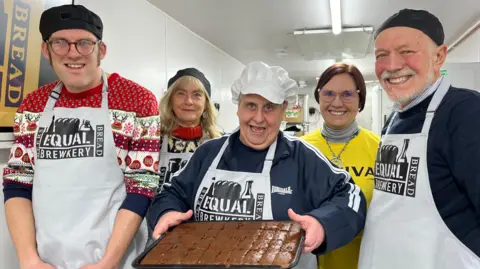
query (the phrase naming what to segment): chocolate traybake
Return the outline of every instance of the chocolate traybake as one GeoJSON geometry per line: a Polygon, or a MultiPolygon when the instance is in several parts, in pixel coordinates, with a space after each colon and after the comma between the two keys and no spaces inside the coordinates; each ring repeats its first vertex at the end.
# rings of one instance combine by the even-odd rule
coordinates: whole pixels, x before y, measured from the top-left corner
{"type": "Polygon", "coordinates": [[[289,221],[236,221],[234,222],[195,222],[180,224],[171,231],[152,248],[140,262],[140,267],[147,265],[156,266],[178,266],[182,265],[196,267],[209,266],[241,266],[249,267],[274,266],[284,268],[290,268],[298,259],[301,251],[304,234],[299,224],[289,221]]]}

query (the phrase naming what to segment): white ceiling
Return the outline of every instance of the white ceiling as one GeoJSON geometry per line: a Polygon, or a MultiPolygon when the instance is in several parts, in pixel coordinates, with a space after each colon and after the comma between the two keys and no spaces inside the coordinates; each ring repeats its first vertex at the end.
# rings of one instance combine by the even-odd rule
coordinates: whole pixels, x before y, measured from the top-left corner
{"type": "MultiPolygon", "coordinates": [[[[302,56],[299,44],[293,33],[296,30],[326,28],[331,28],[331,22],[329,4],[329,0],[147,0],[191,30],[241,62],[245,64],[252,61],[260,60],[272,65],[280,65],[288,71],[291,77],[297,80],[305,80],[310,88],[316,83],[315,79],[330,65],[336,60],[316,60],[308,61],[302,56]],[[281,51],[285,51],[287,56],[279,59],[276,54],[281,51]]],[[[450,44],[471,25],[480,18],[480,0],[409,0],[397,1],[375,0],[342,0],[342,27],[378,26],[389,16],[403,8],[425,9],[436,15],[443,24],[446,37],[446,45],[450,44]]],[[[367,80],[374,80],[374,59],[371,53],[372,49],[370,44],[368,54],[360,59],[349,59],[344,61],[355,64],[360,68],[367,80]]]]}

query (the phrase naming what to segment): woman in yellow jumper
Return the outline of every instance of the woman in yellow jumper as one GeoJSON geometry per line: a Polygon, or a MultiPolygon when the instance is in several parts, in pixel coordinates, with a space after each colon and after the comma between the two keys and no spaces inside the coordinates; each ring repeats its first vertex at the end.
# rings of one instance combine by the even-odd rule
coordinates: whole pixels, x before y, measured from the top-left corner
{"type": "MultiPolygon", "coordinates": [[[[320,77],[314,93],[315,98],[319,104],[324,123],[323,128],[314,131],[302,137],[306,141],[320,150],[332,163],[348,171],[356,183],[362,190],[366,197],[368,206],[371,199],[374,185],[373,172],[376,153],[380,142],[379,136],[368,130],[357,125],[356,115],[364,109],[366,97],[366,86],[361,72],[353,65],[339,63],[331,66],[320,77]]],[[[350,244],[319,257],[319,269],[357,269],[361,237],[360,233],[350,244]]]]}

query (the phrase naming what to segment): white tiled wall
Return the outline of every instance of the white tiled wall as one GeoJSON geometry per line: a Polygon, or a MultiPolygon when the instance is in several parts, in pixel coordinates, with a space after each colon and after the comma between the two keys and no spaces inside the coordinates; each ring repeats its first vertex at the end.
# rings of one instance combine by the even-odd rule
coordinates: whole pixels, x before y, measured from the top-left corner
{"type": "Polygon", "coordinates": [[[448,54],[447,59],[447,63],[465,63],[480,62],[480,31],[477,31],[467,39],[462,44],[455,48],[448,54]]]}
{"type": "MultiPolygon", "coordinates": [[[[76,0],[75,4],[81,4],[92,10],[102,18],[104,25],[104,40],[107,46],[107,55],[101,66],[107,72],[116,72],[125,77],[133,80],[151,90],[159,99],[166,86],[168,79],[175,74],[178,69],[189,67],[195,67],[205,73],[212,86],[212,100],[220,104],[220,115],[217,123],[226,131],[230,131],[237,127],[238,123],[235,106],[231,102],[230,85],[236,77],[240,76],[244,65],[196,35],[166,15],[160,10],[144,0],[76,0]]],[[[18,267],[14,249],[10,239],[4,217],[3,200],[3,192],[0,197],[0,269],[14,269],[18,267]]],[[[8,156],[8,150],[0,150],[0,168],[4,166],[8,156]]]]}

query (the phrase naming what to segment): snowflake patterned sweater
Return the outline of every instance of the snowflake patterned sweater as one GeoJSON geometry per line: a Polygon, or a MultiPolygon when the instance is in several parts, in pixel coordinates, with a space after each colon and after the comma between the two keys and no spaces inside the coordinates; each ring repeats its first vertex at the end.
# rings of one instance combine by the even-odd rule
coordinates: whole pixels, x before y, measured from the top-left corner
{"type": "MultiPolygon", "coordinates": [[[[188,152],[193,153],[199,146],[201,142],[202,137],[194,137],[190,138],[180,137],[169,135],[168,138],[168,147],[167,152],[172,153],[186,153],[188,152]]],[[[160,144],[162,144],[164,139],[163,135],[160,139],[160,144]]]]}
{"type": "MultiPolygon", "coordinates": [[[[159,145],[160,137],[158,104],[155,96],[151,92],[132,81],[113,73],[108,78],[109,91],[108,96],[108,105],[118,163],[124,173],[127,196],[121,207],[136,213],[143,217],[158,186],[159,145]]],[[[15,142],[12,148],[8,162],[3,174],[3,189],[5,201],[14,197],[23,197],[31,200],[35,167],[34,148],[34,137],[38,122],[51,92],[56,84],[56,82],[44,86],[29,94],[18,109],[15,117],[14,128],[15,142]]],[[[75,94],[63,89],[59,98],[55,104],[55,108],[62,107],[74,108],[81,107],[101,107],[102,84],[85,92],[75,94]]]]}

